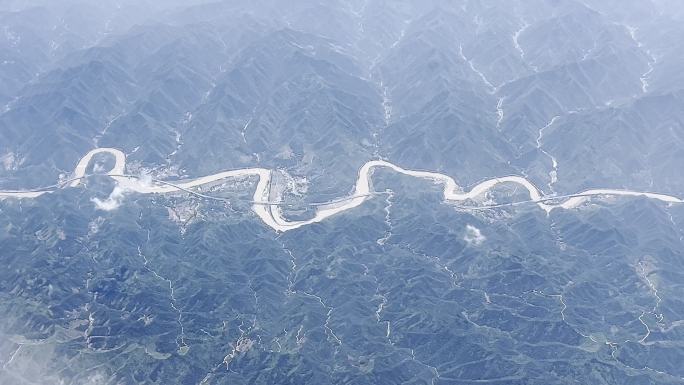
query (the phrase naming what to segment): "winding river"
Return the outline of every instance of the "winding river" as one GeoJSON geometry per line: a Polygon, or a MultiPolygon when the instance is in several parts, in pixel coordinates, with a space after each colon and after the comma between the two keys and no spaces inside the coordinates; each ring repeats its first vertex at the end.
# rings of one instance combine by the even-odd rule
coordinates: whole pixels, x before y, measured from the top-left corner
{"type": "MultiPolygon", "coordinates": [[[[162,194],[183,191],[203,195],[192,191],[193,188],[232,178],[255,176],[259,178],[253,197],[252,209],[265,224],[279,232],[284,232],[322,221],[341,212],[360,206],[372,195],[371,184],[372,172],[377,168],[386,168],[398,173],[422,179],[427,179],[443,185],[444,200],[448,202],[461,202],[478,197],[499,184],[508,183],[518,184],[528,191],[530,200],[548,213],[555,209],[569,209],[577,207],[592,197],[601,196],[621,196],[644,197],[668,203],[684,203],[681,198],[663,194],[611,189],[593,189],[570,195],[557,197],[547,197],[533,184],[523,177],[511,176],[490,179],[480,183],[467,192],[462,192],[454,179],[446,175],[438,173],[405,169],[386,161],[376,160],[367,162],[359,171],[354,191],[349,197],[320,206],[312,218],[304,221],[289,221],[283,215],[279,206],[270,201],[271,170],[262,168],[254,168],[226,171],[194,179],[174,182],[154,181],[145,182],[141,177],[125,174],[126,156],[122,151],[112,148],[97,148],[87,153],[78,163],[74,171],[73,177],[63,185],[71,187],[78,187],[86,175],[86,170],[95,155],[103,153],[111,154],[115,159],[115,165],[107,174],[117,182],[118,193],[162,194]]],[[[64,186],[56,185],[46,189],[30,191],[0,191],[0,198],[35,198],[53,191],[64,186]]]]}

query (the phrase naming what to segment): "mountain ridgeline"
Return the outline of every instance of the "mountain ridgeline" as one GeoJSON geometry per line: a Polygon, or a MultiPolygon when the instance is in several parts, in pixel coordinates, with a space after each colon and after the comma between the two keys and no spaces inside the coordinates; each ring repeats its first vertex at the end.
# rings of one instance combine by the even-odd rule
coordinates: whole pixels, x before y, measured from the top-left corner
{"type": "MultiPolygon", "coordinates": [[[[281,234],[259,220],[253,207],[268,203],[255,198],[256,173],[219,181],[190,193],[138,194],[105,175],[114,166],[113,151],[102,151],[87,165],[84,180],[31,199],[0,199],[0,380],[0,384],[136,385],[305,384],[563,385],[568,384],[671,385],[684,383],[684,205],[637,196],[592,197],[576,207],[545,212],[529,202],[528,190],[503,182],[471,200],[445,203],[443,186],[378,167],[364,203],[325,220],[281,234]]],[[[143,182],[190,180],[227,170],[254,168],[271,170],[267,194],[283,204],[269,209],[292,221],[312,219],[319,204],[349,196],[364,164],[377,159],[408,169],[449,175],[464,192],[490,178],[516,175],[529,181],[553,204],[581,191],[599,188],[661,193],[684,199],[684,7],[677,0],[265,0],[115,1],[97,4],[83,0],[0,0],[0,191],[34,190],[70,180],[81,157],[95,148],[112,148],[125,154],[125,172],[143,182]]]]}
{"type": "Polygon", "coordinates": [[[0,14],[7,21],[0,49],[9,53],[0,70],[5,107],[0,119],[3,188],[36,187],[72,168],[82,154],[97,146],[119,147],[146,169],[192,177],[225,169],[256,165],[287,169],[290,174],[310,178],[312,193],[333,193],[350,184],[360,164],[377,156],[405,166],[448,172],[465,185],[503,173],[529,175],[539,185],[552,183],[551,170],[558,176],[547,192],[569,193],[598,185],[675,192],[683,189],[676,165],[684,163],[682,136],[681,50],[661,41],[665,25],[670,41],[679,41],[684,32],[663,5],[648,6],[648,19],[635,3],[633,13],[611,11],[601,4],[537,0],[511,3],[498,1],[366,3],[296,1],[284,8],[267,1],[212,3],[150,11],[145,23],[122,27],[117,17],[128,18],[128,14],[73,6],[72,21],[40,6],[0,14]],[[62,22],[44,33],[36,27],[27,37],[21,31],[35,22],[42,26],[62,22]],[[72,32],[55,34],[55,27],[72,32]]]}

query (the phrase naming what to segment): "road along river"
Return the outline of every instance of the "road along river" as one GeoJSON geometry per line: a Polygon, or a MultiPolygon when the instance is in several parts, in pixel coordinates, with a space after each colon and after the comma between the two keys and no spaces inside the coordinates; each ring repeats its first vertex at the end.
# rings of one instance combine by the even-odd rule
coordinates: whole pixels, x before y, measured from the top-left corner
{"type": "Polygon", "coordinates": [[[191,189],[219,181],[233,178],[255,176],[259,178],[253,197],[252,209],[265,224],[279,232],[291,230],[322,221],[341,212],[360,206],[373,194],[371,190],[371,178],[375,168],[386,168],[405,175],[430,180],[443,185],[444,200],[448,202],[461,202],[478,197],[498,185],[505,183],[515,183],[528,190],[531,202],[536,204],[548,213],[555,209],[569,209],[577,207],[592,197],[603,196],[619,196],[644,197],[672,204],[683,204],[684,200],[674,196],[657,193],[610,189],[593,189],[570,195],[550,197],[546,196],[532,183],[520,176],[509,176],[490,179],[480,183],[467,192],[462,192],[454,179],[446,175],[432,172],[408,170],[388,162],[379,160],[369,161],[360,169],[353,193],[348,197],[319,206],[311,219],[302,221],[290,221],[285,218],[278,203],[270,202],[271,169],[254,168],[226,171],[190,180],[169,182],[152,180],[147,182],[141,177],[125,174],[126,156],[122,151],[112,148],[100,148],[89,151],[78,163],[72,178],[60,185],[55,185],[41,190],[25,191],[0,191],[0,198],[17,198],[22,199],[35,198],[65,186],[78,187],[86,176],[86,169],[96,154],[105,153],[111,154],[115,159],[115,165],[107,174],[116,181],[119,193],[124,192],[147,194],[160,194],[184,191],[203,196],[191,189]]]}

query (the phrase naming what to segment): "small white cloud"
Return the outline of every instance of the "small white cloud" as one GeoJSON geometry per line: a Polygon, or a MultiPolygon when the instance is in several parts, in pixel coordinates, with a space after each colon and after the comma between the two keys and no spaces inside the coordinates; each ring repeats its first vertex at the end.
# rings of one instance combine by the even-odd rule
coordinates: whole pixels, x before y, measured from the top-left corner
{"type": "Polygon", "coordinates": [[[141,173],[138,178],[138,183],[143,186],[146,187],[152,187],[153,183],[153,180],[152,175],[146,172],[141,172],[141,173]]]}
{"type": "Polygon", "coordinates": [[[466,233],[463,239],[471,246],[478,246],[482,244],[487,238],[482,234],[480,230],[474,226],[470,225],[466,225],[466,233]]]}
{"type": "Polygon", "coordinates": [[[109,196],[106,200],[102,200],[98,198],[92,198],[91,201],[95,204],[97,209],[105,211],[112,211],[118,208],[121,204],[125,196],[126,190],[118,186],[116,186],[112,191],[109,196]]]}
{"type": "Polygon", "coordinates": [[[98,173],[103,173],[105,170],[103,165],[98,163],[96,163],[93,168],[93,173],[100,174],[98,173]]]}

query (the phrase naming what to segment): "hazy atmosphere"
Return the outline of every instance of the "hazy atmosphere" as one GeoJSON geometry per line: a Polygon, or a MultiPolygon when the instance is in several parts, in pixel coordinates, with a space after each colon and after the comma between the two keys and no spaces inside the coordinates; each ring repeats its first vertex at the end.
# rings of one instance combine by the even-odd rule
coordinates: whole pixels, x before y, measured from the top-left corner
{"type": "Polygon", "coordinates": [[[684,384],[684,3],[678,0],[404,0],[66,1],[0,0],[0,265],[0,385],[430,384],[435,385],[664,385],[684,384]]]}

